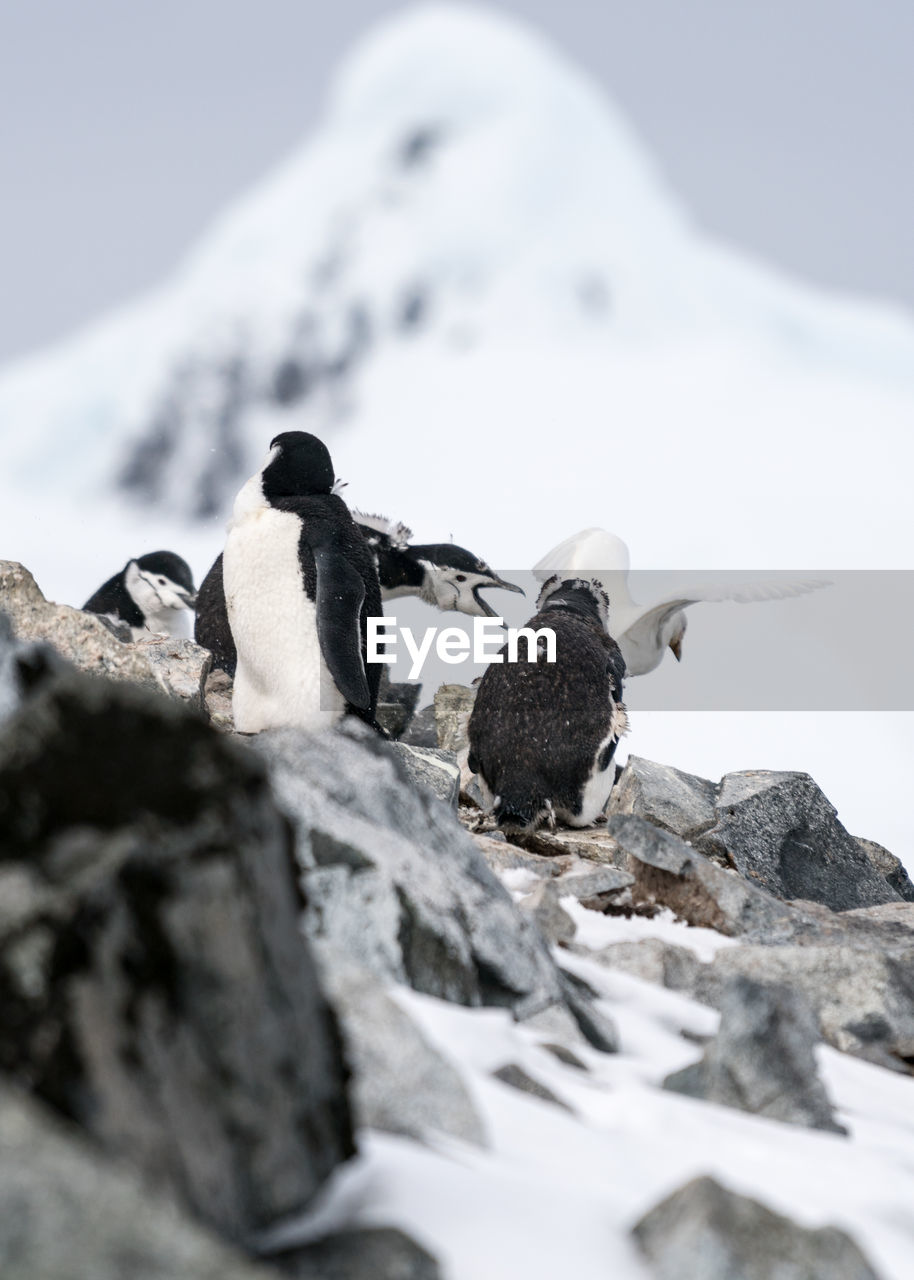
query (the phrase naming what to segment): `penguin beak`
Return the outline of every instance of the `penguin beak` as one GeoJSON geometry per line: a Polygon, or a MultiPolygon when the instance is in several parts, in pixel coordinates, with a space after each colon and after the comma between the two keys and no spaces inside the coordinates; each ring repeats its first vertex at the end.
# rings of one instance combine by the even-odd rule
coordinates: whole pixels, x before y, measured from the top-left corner
{"type": "Polygon", "coordinates": [[[678,635],[670,641],[668,647],[672,651],[677,662],[681,662],[682,648],[682,636],[678,635]]]}
{"type": "Polygon", "coordinates": [[[525,594],[523,588],[516,584],[511,583],[501,578],[497,575],[491,573],[489,582],[483,585],[487,587],[494,587],[516,593],[525,594]]]}
{"type": "Polygon", "coordinates": [[[480,587],[475,587],[472,592],[473,598],[480,612],[483,616],[490,617],[498,616],[496,611],[479,595],[480,587]]]}
{"type": "Polygon", "coordinates": [[[181,598],[189,609],[195,609],[197,601],[197,593],[189,592],[183,589],[179,589],[178,593],[181,598]]]}
{"type": "Polygon", "coordinates": [[[478,583],[473,589],[473,598],[484,616],[492,617],[501,616],[479,594],[482,589],[497,588],[517,593],[524,594],[523,588],[515,584],[510,583],[493,573],[488,573],[488,581],[478,583]]]}

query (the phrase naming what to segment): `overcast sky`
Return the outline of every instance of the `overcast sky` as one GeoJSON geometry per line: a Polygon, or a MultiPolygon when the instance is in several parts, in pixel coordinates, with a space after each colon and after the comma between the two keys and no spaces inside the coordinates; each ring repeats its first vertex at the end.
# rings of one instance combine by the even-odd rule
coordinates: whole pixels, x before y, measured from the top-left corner
{"type": "MultiPolygon", "coordinates": [[[[340,55],[369,22],[404,5],[372,0],[0,0],[0,360],[59,337],[109,306],[160,280],[224,202],[255,180],[308,132],[340,55]]],[[[495,0],[491,7],[524,15],[600,78],[653,151],[667,175],[705,228],[815,282],[897,299],[914,309],[914,0],[495,0]]]]}

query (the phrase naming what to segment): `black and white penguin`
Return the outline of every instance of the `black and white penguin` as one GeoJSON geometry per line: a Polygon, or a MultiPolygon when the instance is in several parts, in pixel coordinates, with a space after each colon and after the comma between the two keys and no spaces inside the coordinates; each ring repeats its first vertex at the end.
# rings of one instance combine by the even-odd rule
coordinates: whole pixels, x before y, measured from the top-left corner
{"type": "Polygon", "coordinates": [[[525,641],[519,642],[519,661],[509,662],[504,648],[502,663],[492,663],[482,677],[469,723],[469,768],[477,774],[483,795],[499,826],[532,831],[545,820],[582,828],[594,822],[606,805],[616,775],[612,760],[619,739],[628,728],[622,694],[625,666],[620,649],[607,630],[609,599],[597,580],[553,576],[542,586],[535,616],[524,625],[534,631],[549,627],[555,634],[555,662],[548,662],[546,638],[538,640],[536,662],[526,662],[525,641]]]}
{"type": "Polygon", "coordinates": [[[413,595],[444,611],[453,610],[469,615],[493,617],[498,613],[478,594],[483,588],[496,588],[522,593],[522,588],[501,578],[487,563],[466,549],[453,543],[410,544],[411,532],[404,524],[389,521],[384,517],[354,511],[353,516],[376,555],[384,600],[413,595]]]}
{"type": "MultiPolygon", "coordinates": [[[[502,579],[483,561],[464,548],[451,544],[409,544],[410,531],[405,525],[355,511],[351,514],[375,557],[383,600],[412,594],[443,610],[454,610],[477,616],[496,616],[496,612],[479,595],[480,590],[491,586],[522,594],[522,588],[502,579]]],[[[234,675],[236,659],[234,642],[226,613],[222,556],[216,560],[205,577],[198,593],[194,635],[196,642],[212,652],[215,667],[234,675]]]]}
{"type": "Polygon", "coordinates": [[[190,614],[196,602],[192,573],[188,565],[180,556],[168,551],[156,551],[128,561],[127,565],[98,588],[84,605],[82,609],[128,624],[135,639],[147,638],[152,634],[164,634],[181,638],[190,636],[190,614]]]}
{"type": "Polygon", "coordinates": [[[381,665],[366,663],[367,617],[381,615],[381,598],[374,558],[342,499],[333,493],[334,473],[328,449],[314,436],[300,432],[286,432],[273,439],[265,466],[245,483],[235,500],[222,562],[226,611],[238,657],[232,698],[236,731],[250,733],[277,726],[296,726],[315,731],[336,724],[348,710],[373,724],[381,665]]]}

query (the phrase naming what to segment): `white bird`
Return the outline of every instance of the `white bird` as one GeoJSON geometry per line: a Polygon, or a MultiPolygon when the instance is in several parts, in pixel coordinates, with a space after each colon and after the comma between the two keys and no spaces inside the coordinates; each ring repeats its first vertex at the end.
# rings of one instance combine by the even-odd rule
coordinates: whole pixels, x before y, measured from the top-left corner
{"type": "Polygon", "coordinates": [[[766,580],[728,585],[695,585],[646,606],[633,600],[628,587],[629,553],[626,544],[617,536],[599,528],[589,528],[563,541],[546,554],[534,567],[534,575],[542,582],[555,573],[598,577],[610,599],[609,630],[623,652],[628,676],[644,675],[658,667],[668,647],[679,662],[682,656],[682,642],[687,626],[686,609],[694,603],[732,601],[743,603],[778,599],[801,595],[831,584],[825,579],[766,580]]]}

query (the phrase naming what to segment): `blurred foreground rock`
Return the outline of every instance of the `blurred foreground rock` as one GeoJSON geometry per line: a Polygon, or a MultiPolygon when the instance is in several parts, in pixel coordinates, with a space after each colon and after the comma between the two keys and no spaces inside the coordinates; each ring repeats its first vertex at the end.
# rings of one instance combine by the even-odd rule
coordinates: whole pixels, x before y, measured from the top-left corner
{"type": "Polygon", "coordinates": [[[353,1151],[339,1034],[298,929],[300,906],[288,822],[277,809],[258,758],[217,734],[185,708],[127,685],[69,673],[48,682],[0,731],[0,1069],[93,1134],[100,1146],[167,1184],[203,1218],[238,1239],[307,1204],[332,1170],[353,1151]]]}
{"type": "Polygon", "coordinates": [[[666,1198],[638,1222],[632,1230],[655,1280],[878,1280],[878,1276],[853,1240],[846,1233],[833,1227],[805,1228],[750,1198],[728,1190],[709,1176],[691,1181],[666,1198]]]}

